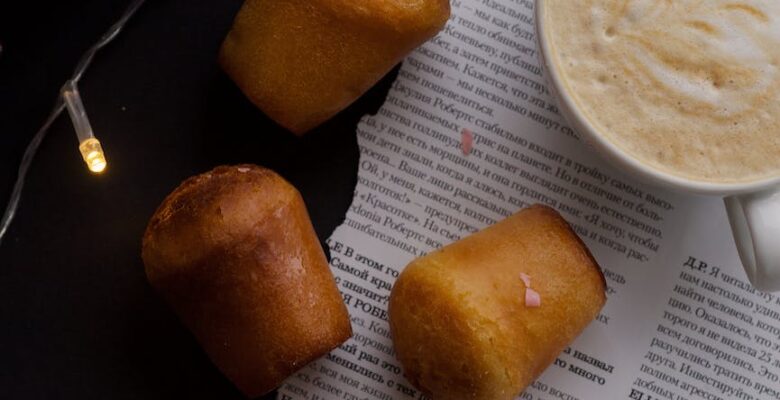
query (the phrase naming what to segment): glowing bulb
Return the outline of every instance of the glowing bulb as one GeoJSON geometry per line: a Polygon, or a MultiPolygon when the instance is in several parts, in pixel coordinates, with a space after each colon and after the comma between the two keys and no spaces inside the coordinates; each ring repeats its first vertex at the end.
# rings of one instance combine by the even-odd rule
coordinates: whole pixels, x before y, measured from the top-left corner
{"type": "Polygon", "coordinates": [[[72,79],[66,82],[61,91],[62,96],[67,108],[75,129],[79,142],[79,149],[83,159],[92,173],[100,173],[105,170],[107,163],[105,156],[100,143],[97,138],[95,138],[75,82],[72,79]]]}
{"type": "Polygon", "coordinates": [[[79,147],[82,157],[91,172],[96,173],[100,173],[104,171],[107,165],[106,159],[100,143],[96,138],[92,137],[82,142],[79,147]]]}

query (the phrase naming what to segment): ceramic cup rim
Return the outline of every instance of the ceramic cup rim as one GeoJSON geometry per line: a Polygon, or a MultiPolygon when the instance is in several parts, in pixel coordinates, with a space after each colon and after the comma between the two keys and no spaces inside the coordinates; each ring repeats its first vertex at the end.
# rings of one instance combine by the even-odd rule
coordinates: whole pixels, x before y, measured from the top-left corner
{"type": "Polygon", "coordinates": [[[542,65],[548,85],[553,86],[551,92],[558,102],[559,108],[566,119],[579,134],[590,144],[615,165],[626,169],[648,182],[674,189],[700,194],[719,195],[729,195],[761,191],[777,185],[780,181],[780,176],[772,177],[760,180],[744,182],[721,182],[699,181],[672,174],[653,167],[643,162],[626,152],[610,141],[598,131],[580,109],[565,86],[559,69],[555,63],[552,55],[550,42],[545,29],[545,0],[536,0],[535,11],[536,36],[542,65]]]}

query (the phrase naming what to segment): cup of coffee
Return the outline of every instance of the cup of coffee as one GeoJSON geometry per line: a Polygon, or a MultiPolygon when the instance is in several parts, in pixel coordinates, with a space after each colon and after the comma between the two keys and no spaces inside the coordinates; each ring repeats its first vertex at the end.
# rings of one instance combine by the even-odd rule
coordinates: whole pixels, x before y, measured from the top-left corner
{"type": "Polygon", "coordinates": [[[756,288],[767,291],[780,291],[780,2],[773,0],[678,0],[670,2],[647,0],[609,1],[536,0],[537,38],[543,65],[551,90],[556,96],[561,112],[583,139],[614,164],[651,183],[694,193],[723,196],[740,256],[750,281],[756,288]]]}

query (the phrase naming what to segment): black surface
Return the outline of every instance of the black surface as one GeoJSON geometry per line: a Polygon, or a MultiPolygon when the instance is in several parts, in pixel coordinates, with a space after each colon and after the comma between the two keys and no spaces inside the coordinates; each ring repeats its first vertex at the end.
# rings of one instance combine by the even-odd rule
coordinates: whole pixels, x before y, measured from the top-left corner
{"type": "MultiPolygon", "coordinates": [[[[204,356],[194,339],[147,284],[140,258],[140,240],[148,219],[162,199],[185,178],[223,164],[250,162],[274,168],[299,188],[307,204],[318,235],[324,240],[341,221],[352,197],[359,158],[354,126],[363,114],[377,111],[389,87],[392,75],[332,121],[301,139],[283,131],[254,108],[215,64],[216,51],[242,1],[148,0],[118,39],[99,55],[79,86],[94,129],[106,149],[109,165],[105,175],[90,175],[78,154],[76,139],[68,118],[63,116],[53,125],[30,171],[18,215],[0,248],[0,399],[237,399],[244,398],[204,356]]],[[[119,16],[129,1],[88,0],[77,2],[0,2],[0,41],[5,49],[0,57],[0,206],[5,207],[24,147],[46,117],[60,86],[70,74],[79,56],[119,16]]]]}

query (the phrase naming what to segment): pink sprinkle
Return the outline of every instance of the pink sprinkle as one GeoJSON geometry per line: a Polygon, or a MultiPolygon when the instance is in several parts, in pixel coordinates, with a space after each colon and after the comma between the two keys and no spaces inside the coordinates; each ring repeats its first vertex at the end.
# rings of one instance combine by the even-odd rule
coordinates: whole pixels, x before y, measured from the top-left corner
{"type": "Polygon", "coordinates": [[[540,306],[541,302],[540,296],[537,292],[530,288],[527,288],[525,295],[525,306],[531,308],[535,308],[540,306]]]}
{"type": "Polygon", "coordinates": [[[530,288],[531,284],[531,278],[530,276],[526,274],[521,272],[520,275],[521,280],[523,281],[526,288],[530,288]]]}
{"type": "Polygon", "coordinates": [[[461,141],[461,148],[464,155],[469,155],[473,147],[473,133],[468,128],[464,128],[461,133],[462,134],[461,141]]]}

